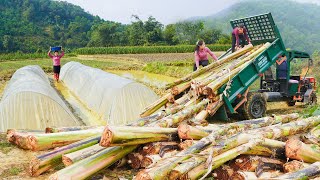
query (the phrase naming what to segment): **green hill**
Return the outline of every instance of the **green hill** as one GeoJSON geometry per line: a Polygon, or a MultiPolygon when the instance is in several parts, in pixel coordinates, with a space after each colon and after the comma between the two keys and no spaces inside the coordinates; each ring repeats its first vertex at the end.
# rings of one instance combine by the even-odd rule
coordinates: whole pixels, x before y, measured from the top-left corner
{"type": "Polygon", "coordinates": [[[256,0],[249,0],[245,1],[242,1],[226,9],[211,16],[199,18],[196,20],[201,20],[205,22],[208,26],[220,29],[226,33],[231,33],[231,27],[229,21],[233,19],[271,12],[283,38],[285,44],[287,48],[310,52],[314,52],[316,50],[320,50],[320,15],[319,10],[320,6],[315,4],[306,4],[298,3],[293,1],[285,0],[270,0],[266,1],[256,0]]]}
{"type": "Polygon", "coordinates": [[[89,39],[88,32],[95,23],[103,22],[99,17],[89,14],[79,7],[69,3],[47,0],[0,0],[0,22],[1,26],[0,31],[0,52],[10,52],[14,51],[31,52],[49,49],[49,46],[59,45],[68,46],[68,48],[83,47],[88,43],[89,39]]]}

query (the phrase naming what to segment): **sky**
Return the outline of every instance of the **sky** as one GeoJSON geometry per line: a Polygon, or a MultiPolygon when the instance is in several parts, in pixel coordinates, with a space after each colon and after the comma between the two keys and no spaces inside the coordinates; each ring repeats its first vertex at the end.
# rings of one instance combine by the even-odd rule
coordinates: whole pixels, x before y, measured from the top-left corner
{"type": "Polygon", "coordinates": [[[81,6],[86,11],[94,15],[97,15],[106,20],[110,20],[127,24],[134,20],[130,15],[138,15],[142,20],[146,20],[151,15],[157,19],[157,20],[166,25],[167,24],[172,23],[192,17],[197,16],[206,16],[214,14],[219,11],[223,9],[228,7],[238,1],[236,0],[203,0],[199,1],[195,0],[64,0],[73,4],[81,6]]]}
{"type": "MultiPolygon", "coordinates": [[[[226,8],[239,1],[240,0],[203,0],[199,1],[195,0],[63,0],[73,4],[78,5],[91,14],[99,16],[104,19],[123,23],[128,24],[134,20],[130,15],[138,15],[142,21],[147,20],[148,17],[152,15],[154,17],[163,24],[165,25],[176,22],[180,20],[184,20],[191,17],[202,16],[207,16],[212,15],[226,8]]],[[[320,5],[320,0],[294,0],[300,2],[310,2],[315,3],[320,5]]]]}

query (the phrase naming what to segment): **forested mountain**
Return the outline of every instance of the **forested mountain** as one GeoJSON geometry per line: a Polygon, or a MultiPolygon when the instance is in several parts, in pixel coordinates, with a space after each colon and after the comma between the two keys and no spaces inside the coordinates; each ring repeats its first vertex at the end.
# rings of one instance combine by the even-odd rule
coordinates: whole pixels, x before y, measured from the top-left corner
{"type": "Polygon", "coordinates": [[[249,0],[241,1],[227,9],[207,17],[193,18],[186,21],[170,24],[165,27],[161,22],[157,21],[154,17],[150,16],[147,20],[143,21],[137,16],[133,14],[133,22],[129,24],[123,24],[115,22],[107,21],[86,12],[80,7],[66,2],[47,0],[0,0],[0,52],[17,52],[15,51],[27,52],[46,51],[50,46],[61,45],[69,49],[73,49],[86,46],[91,47],[119,46],[154,45],[194,44],[199,39],[204,39],[206,43],[213,44],[211,43],[229,44],[231,31],[229,21],[232,19],[255,15],[263,13],[272,12],[275,21],[279,28],[285,43],[288,48],[311,52],[320,49],[320,14],[318,10],[320,6],[312,4],[303,4],[287,0],[270,0],[266,1],[258,0],[249,0]]]}
{"type": "MultiPolygon", "coordinates": [[[[204,22],[207,26],[220,29],[225,33],[231,33],[230,19],[234,19],[261,14],[271,12],[276,23],[284,40],[286,47],[289,48],[311,52],[315,50],[320,50],[320,14],[319,12],[320,6],[315,4],[305,4],[287,0],[248,0],[242,1],[226,9],[211,16],[199,18],[196,19],[204,22]]],[[[192,21],[196,20],[192,17],[192,21]]]]}
{"type": "Polygon", "coordinates": [[[146,21],[142,21],[138,16],[133,15],[134,19],[129,25],[103,20],[96,16],[91,15],[78,6],[66,2],[47,0],[0,0],[0,21],[1,25],[0,32],[0,52],[17,52],[15,51],[27,52],[46,51],[50,46],[61,45],[69,49],[73,49],[86,46],[93,47],[118,46],[157,45],[194,44],[199,39],[203,39],[208,43],[230,43],[230,37],[222,34],[221,32],[211,28],[207,28],[202,22],[181,22],[169,25],[165,28],[161,22],[157,21],[154,17],[150,16],[146,21]]]}
{"type": "Polygon", "coordinates": [[[46,0],[0,0],[0,22],[1,26],[0,31],[0,51],[4,52],[13,51],[33,52],[38,49],[49,49],[49,45],[62,45],[72,47],[83,47],[88,43],[89,39],[88,33],[92,26],[103,21],[97,16],[93,16],[87,13],[81,7],[65,2],[61,2],[46,0]]]}

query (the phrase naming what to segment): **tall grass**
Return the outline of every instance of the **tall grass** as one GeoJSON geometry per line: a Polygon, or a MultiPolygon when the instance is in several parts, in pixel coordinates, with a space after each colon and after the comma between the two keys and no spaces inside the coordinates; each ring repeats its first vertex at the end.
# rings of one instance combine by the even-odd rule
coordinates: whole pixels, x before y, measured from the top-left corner
{"type": "MultiPolygon", "coordinates": [[[[76,50],[75,51],[76,54],[86,55],[101,54],[138,54],[159,53],[182,53],[193,52],[194,50],[194,45],[179,45],[175,46],[134,46],[114,47],[92,47],[80,48],[76,50]]],[[[206,45],[213,51],[225,51],[227,50],[232,46],[228,45],[222,45],[217,44],[213,45],[206,45]]]]}

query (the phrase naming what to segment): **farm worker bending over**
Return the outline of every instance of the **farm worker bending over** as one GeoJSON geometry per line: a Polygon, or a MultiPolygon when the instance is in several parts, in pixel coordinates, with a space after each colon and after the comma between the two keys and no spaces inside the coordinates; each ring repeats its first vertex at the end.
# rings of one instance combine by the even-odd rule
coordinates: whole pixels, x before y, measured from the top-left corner
{"type": "Polygon", "coordinates": [[[64,55],[64,51],[63,51],[61,46],[61,53],[60,55],[58,51],[55,51],[53,56],[51,53],[51,46],[50,49],[48,53],[48,55],[51,59],[52,57],[53,62],[53,66],[54,78],[57,82],[59,81],[59,77],[61,66],[60,59],[61,61],[61,59],[64,55]]]}
{"type": "Polygon", "coordinates": [[[238,49],[243,48],[245,45],[245,40],[247,40],[247,43],[250,44],[251,44],[250,40],[247,33],[247,29],[245,28],[243,24],[239,24],[238,27],[234,28],[232,32],[232,52],[233,52],[238,49]],[[239,42],[241,39],[241,47],[239,46],[240,42],[239,42]]]}
{"type": "Polygon", "coordinates": [[[205,42],[203,40],[199,40],[196,44],[194,55],[195,57],[195,61],[193,69],[194,71],[198,70],[200,65],[204,66],[203,67],[208,65],[209,63],[207,55],[208,52],[212,57],[214,59],[217,61],[218,59],[215,55],[209,48],[205,46],[205,42]]]}

